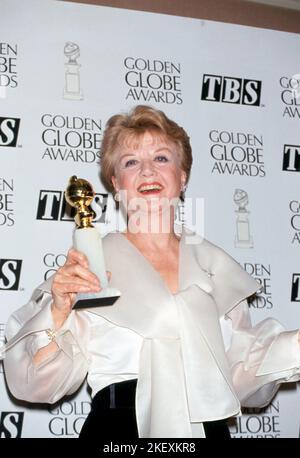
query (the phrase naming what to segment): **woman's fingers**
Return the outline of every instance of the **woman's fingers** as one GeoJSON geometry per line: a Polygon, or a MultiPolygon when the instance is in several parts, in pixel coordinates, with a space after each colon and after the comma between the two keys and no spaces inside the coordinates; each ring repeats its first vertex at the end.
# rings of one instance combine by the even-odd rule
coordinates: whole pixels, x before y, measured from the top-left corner
{"type": "Polygon", "coordinates": [[[91,291],[96,292],[101,290],[100,284],[91,283],[77,277],[62,277],[61,280],[58,276],[53,282],[53,292],[55,293],[64,294],[80,292],[84,292],[91,291]]]}
{"type": "Polygon", "coordinates": [[[74,264],[78,263],[80,265],[85,268],[87,268],[89,267],[89,263],[87,258],[85,254],[73,248],[72,248],[68,251],[67,258],[65,265],[74,264]]]}
{"type": "Polygon", "coordinates": [[[79,264],[70,264],[59,268],[56,275],[61,281],[62,277],[63,279],[67,277],[77,277],[90,283],[95,285],[99,285],[99,280],[97,276],[86,268],[79,264]]]}
{"type": "MultiPolygon", "coordinates": [[[[62,316],[64,321],[71,311],[73,305],[76,300],[76,294],[79,293],[99,292],[102,288],[99,279],[94,273],[89,270],[89,263],[87,257],[82,253],[72,248],[68,251],[66,263],[58,269],[53,279],[52,289],[53,299],[53,312],[59,324],[62,316]]],[[[111,271],[106,271],[108,282],[111,278],[111,271]]]]}
{"type": "MultiPolygon", "coordinates": [[[[52,288],[53,294],[62,298],[66,295],[75,294],[79,292],[99,292],[102,288],[98,277],[88,269],[88,260],[84,254],[72,248],[68,252],[67,260],[64,266],[58,269],[54,278],[52,288]]],[[[111,278],[111,271],[106,271],[108,282],[111,278]]]]}

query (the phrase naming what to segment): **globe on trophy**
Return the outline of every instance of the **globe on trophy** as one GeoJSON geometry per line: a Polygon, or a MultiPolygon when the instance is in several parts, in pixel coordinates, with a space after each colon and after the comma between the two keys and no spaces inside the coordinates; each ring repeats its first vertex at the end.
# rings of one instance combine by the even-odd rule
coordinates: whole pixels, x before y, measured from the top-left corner
{"type": "Polygon", "coordinates": [[[83,179],[72,176],[69,181],[68,185],[65,192],[65,198],[69,205],[75,208],[77,212],[75,218],[76,226],[73,236],[73,244],[75,249],[85,254],[89,262],[89,268],[100,280],[102,290],[98,293],[78,293],[73,308],[76,309],[113,305],[115,301],[122,295],[118,289],[109,287],[106,273],[104,256],[103,252],[101,235],[96,228],[92,226],[92,221],[95,215],[94,212],[90,206],[94,197],[94,192],[90,183],[83,179]]]}
{"type": "Polygon", "coordinates": [[[64,98],[69,99],[75,100],[79,100],[83,99],[83,95],[80,86],[80,75],[79,70],[81,65],[77,63],[77,59],[80,55],[80,49],[78,45],[71,42],[66,42],[64,49],[64,53],[68,60],[65,64],[65,79],[64,98]]]}
{"type": "Polygon", "coordinates": [[[240,189],[236,189],[234,193],[234,203],[239,207],[235,212],[237,215],[236,224],[235,247],[240,248],[253,248],[253,240],[250,234],[250,225],[248,217],[250,213],[246,208],[248,204],[248,195],[246,191],[240,189]]]}

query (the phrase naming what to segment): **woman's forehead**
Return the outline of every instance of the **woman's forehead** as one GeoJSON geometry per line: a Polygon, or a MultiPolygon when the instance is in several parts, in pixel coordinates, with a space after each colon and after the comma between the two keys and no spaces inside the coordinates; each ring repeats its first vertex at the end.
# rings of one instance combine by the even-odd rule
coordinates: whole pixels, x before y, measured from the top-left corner
{"type": "Polygon", "coordinates": [[[164,134],[160,132],[155,132],[150,130],[142,133],[136,133],[136,132],[124,134],[124,135],[119,141],[119,146],[123,149],[139,149],[145,147],[161,147],[165,146],[174,148],[174,143],[164,134]]]}

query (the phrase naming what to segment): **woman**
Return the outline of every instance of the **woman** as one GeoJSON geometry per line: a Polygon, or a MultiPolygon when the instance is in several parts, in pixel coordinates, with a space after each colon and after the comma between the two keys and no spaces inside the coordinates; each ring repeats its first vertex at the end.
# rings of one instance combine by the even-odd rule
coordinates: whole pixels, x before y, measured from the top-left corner
{"type": "Polygon", "coordinates": [[[128,229],[123,233],[110,233],[103,239],[103,247],[111,285],[121,291],[121,296],[113,306],[74,311],[72,307],[77,292],[96,292],[102,289],[98,279],[89,271],[86,257],[73,249],[69,251],[66,263],[54,276],[35,291],[30,302],[12,315],[7,326],[7,338],[12,340],[4,363],[8,384],[15,397],[33,402],[55,402],[65,395],[75,392],[86,376],[93,395],[92,410],[82,430],[81,437],[230,437],[225,419],[240,413],[240,405],[261,407],[269,403],[282,382],[300,380],[298,331],[285,332],[277,321],[268,319],[251,328],[247,300],[260,286],[225,252],[186,229],[174,226],[176,206],[188,182],[192,161],[189,139],[185,131],[161,112],[151,107],[138,106],[130,114],[112,116],[107,125],[102,144],[101,167],[102,178],[128,216],[128,229]],[[222,336],[231,333],[228,341],[222,336]]]}

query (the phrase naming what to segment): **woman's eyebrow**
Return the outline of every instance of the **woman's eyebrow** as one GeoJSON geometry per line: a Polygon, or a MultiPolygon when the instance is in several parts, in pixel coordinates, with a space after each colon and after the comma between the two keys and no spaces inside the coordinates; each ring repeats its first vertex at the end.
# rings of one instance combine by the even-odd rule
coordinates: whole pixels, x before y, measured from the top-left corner
{"type": "Polygon", "coordinates": [[[120,158],[121,159],[128,156],[132,156],[135,154],[133,153],[128,153],[121,155],[120,158]]]}
{"type": "Polygon", "coordinates": [[[158,152],[164,151],[167,151],[171,153],[172,153],[172,150],[168,147],[161,147],[156,150],[155,149],[156,154],[158,152]]]}

